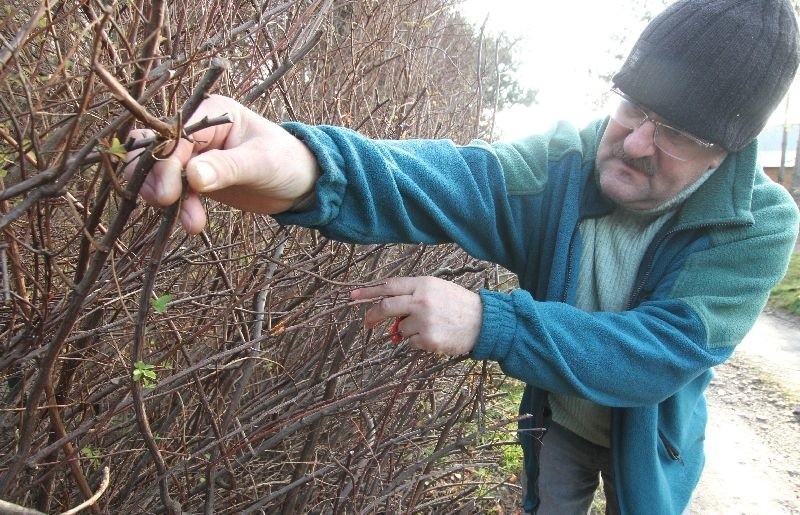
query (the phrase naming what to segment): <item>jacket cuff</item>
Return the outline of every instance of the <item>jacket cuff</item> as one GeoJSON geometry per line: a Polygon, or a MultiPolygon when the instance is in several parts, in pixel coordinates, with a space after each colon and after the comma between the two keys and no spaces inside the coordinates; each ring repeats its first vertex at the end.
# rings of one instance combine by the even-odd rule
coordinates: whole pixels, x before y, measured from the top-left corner
{"type": "Polygon", "coordinates": [[[506,358],[513,343],[516,331],[516,318],[513,301],[511,295],[488,290],[479,290],[483,306],[483,318],[481,328],[477,342],[470,355],[474,360],[492,360],[501,362],[506,358]]]}
{"type": "Polygon", "coordinates": [[[336,147],[325,132],[314,127],[295,122],[287,122],[282,124],[283,128],[302,141],[311,151],[315,156],[320,167],[321,173],[315,184],[314,190],[302,201],[302,205],[295,206],[292,210],[274,215],[275,219],[283,225],[297,225],[313,228],[321,228],[328,224],[338,216],[347,182],[342,170],[341,155],[336,151],[336,147]]]}

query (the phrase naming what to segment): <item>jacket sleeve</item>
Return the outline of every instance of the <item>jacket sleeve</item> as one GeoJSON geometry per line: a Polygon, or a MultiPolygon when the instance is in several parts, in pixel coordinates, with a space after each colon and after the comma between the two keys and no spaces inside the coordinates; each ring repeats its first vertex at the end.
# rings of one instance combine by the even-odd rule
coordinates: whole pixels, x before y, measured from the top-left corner
{"type": "Polygon", "coordinates": [[[316,189],[316,206],[308,211],[283,213],[275,217],[280,222],[318,229],[325,236],[341,241],[360,243],[401,243],[426,244],[455,243],[475,257],[511,267],[524,252],[510,207],[502,169],[492,148],[481,141],[460,147],[447,140],[373,140],[347,129],[324,126],[315,127],[288,122],[284,127],[306,143],[316,156],[322,170],[316,189]]]}
{"type": "Polygon", "coordinates": [[[702,344],[706,336],[698,317],[685,302],[677,301],[658,301],[645,303],[635,309],[619,313],[598,312],[587,313],[565,303],[535,301],[526,290],[517,290],[509,294],[483,290],[481,294],[484,307],[484,318],[478,342],[472,353],[473,358],[497,361],[506,374],[548,391],[582,397],[604,406],[621,407],[652,405],[663,401],[704,371],[728,358],[734,347],[709,348],[702,344]]]}

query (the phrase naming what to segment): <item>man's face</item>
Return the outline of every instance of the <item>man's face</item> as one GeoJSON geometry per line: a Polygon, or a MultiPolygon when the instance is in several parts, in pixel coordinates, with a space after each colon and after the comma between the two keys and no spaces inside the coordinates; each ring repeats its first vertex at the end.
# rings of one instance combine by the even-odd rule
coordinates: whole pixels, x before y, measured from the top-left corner
{"type": "Polygon", "coordinates": [[[698,156],[686,161],[681,161],[661,151],[654,143],[654,132],[657,128],[652,121],[646,121],[635,129],[631,130],[621,125],[612,118],[609,122],[600,142],[596,159],[596,168],[601,189],[605,195],[620,206],[634,210],[646,210],[656,208],[674,197],[700,178],[710,169],[717,168],[726,156],[725,151],[717,147],[702,150],[698,156]]]}

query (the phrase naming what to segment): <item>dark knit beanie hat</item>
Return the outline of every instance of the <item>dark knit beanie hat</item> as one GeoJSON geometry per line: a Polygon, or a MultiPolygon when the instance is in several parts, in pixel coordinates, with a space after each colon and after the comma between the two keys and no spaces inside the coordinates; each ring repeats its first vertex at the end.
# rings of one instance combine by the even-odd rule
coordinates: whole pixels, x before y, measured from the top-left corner
{"type": "Polygon", "coordinates": [[[798,65],[798,30],[796,16],[789,0],[679,0],[653,19],[642,33],[619,72],[612,79],[616,87],[672,124],[702,138],[720,145],[729,151],[738,151],[754,139],[762,129],[790,86],[798,65]]]}

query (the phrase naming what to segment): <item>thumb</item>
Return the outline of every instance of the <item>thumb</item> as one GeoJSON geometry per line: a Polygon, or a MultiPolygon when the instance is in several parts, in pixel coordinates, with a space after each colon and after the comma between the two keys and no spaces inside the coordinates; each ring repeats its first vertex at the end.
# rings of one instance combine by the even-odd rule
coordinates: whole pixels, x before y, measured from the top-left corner
{"type": "Polygon", "coordinates": [[[236,155],[245,152],[245,148],[238,147],[230,149],[206,151],[190,160],[186,168],[187,181],[193,190],[202,193],[210,193],[234,186],[242,186],[242,180],[247,175],[244,169],[247,159],[243,160],[236,155]]]}
{"type": "Polygon", "coordinates": [[[186,168],[186,174],[188,183],[193,190],[199,192],[207,192],[214,191],[219,188],[219,175],[212,160],[205,157],[190,160],[186,168]]]}

